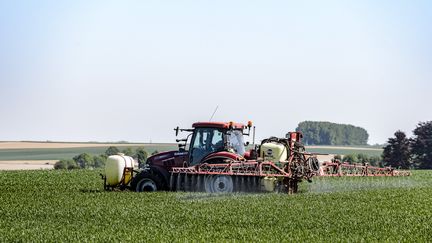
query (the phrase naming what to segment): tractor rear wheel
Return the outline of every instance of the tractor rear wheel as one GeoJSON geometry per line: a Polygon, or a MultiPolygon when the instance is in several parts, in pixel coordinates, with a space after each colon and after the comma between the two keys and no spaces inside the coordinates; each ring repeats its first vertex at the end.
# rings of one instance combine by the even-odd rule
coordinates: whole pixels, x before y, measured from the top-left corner
{"type": "Polygon", "coordinates": [[[233,192],[234,188],[234,186],[233,181],[231,176],[221,175],[212,175],[205,177],[204,183],[205,191],[208,193],[229,193],[233,192]]]}
{"type": "Polygon", "coordinates": [[[137,192],[152,192],[157,191],[162,189],[162,185],[161,181],[159,177],[153,174],[147,172],[143,172],[139,174],[134,178],[135,190],[137,192]]]}

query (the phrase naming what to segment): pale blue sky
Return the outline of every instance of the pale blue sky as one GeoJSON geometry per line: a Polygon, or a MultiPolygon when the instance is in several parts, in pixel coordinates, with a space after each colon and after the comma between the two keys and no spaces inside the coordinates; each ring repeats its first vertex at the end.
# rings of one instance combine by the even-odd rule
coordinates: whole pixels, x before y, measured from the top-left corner
{"type": "Polygon", "coordinates": [[[188,127],[195,121],[208,120],[215,107],[220,105],[214,120],[255,121],[258,139],[269,136],[282,136],[303,120],[319,120],[353,124],[367,129],[370,134],[370,143],[382,143],[398,129],[411,133],[419,121],[431,120],[432,84],[432,1],[153,1],[0,1],[0,140],[116,141],[173,142],[175,138],[172,129],[176,126],[188,127]]]}

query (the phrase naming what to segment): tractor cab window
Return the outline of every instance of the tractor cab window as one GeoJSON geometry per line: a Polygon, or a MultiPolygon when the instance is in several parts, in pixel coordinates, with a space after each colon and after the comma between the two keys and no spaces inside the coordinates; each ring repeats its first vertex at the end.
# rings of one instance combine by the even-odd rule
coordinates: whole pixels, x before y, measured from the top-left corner
{"type": "Polygon", "coordinates": [[[199,128],[195,130],[195,135],[193,138],[192,145],[190,151],[191,156],[190,159],[190,164],[195,165],[199,163],[203,158],[211,153],[219,151],[223,149],[224,145],[223,140],[223,136],[222,132],[217,129],[211,128],[199,128]]]}
{"type": "Polygon", "coordinates": [[[242,131],[238,130],[233,130],[235,131],[230,131],[228,134],[228,140],[230,149],[233,149],[236,154],[243,156],[245,153],[245,148],[244,144],[243,135],[242,131]]]}

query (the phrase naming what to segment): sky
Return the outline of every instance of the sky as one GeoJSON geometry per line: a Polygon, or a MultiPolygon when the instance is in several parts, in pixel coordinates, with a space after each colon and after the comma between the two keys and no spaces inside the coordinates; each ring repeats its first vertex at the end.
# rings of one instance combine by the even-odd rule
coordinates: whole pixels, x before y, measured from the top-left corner
{"type": "Polygon", "coordinates": [[[283,0],[245,1],[137,1],[81,0],[73,1],[18,1],[0,0],[0,141],[36,140],[41,141],[98,141],[175,142],[174,126],[189,128],[193,122],[209,120],[214,110],[218,107],[213,121],[255,122],[257,139],[273,136],[282,137],[304,120],[327,121],[364,127],[370,135],[369,144],[383,143],[399,129],[411,135],[418,122],[432,120],[432,1],[289,1],[283,0]]]}

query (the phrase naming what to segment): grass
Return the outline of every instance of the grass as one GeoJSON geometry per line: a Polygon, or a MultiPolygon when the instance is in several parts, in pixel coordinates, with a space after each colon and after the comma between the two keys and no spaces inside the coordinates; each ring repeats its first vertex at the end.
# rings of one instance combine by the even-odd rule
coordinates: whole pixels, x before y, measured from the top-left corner
{"type": "Polygon", "coordinates": [[[312,184],[302,183],[300,193],[292,196],[281,194],[231,194],[222,196],[199,193],[176,193],[170,192],[148,193],[120,192],[103,192],[98,170],[79,170],[75,171],[18,171],[0,172],[0,241],[47,241],[51,242],[66,241],[153,241],[311,241],[331,242],[340,241],[400,241],[425,242],[432,241],[432,211],[432,171],[414,171],[413,176],[404,178],[316,178],[312,184]]]}

